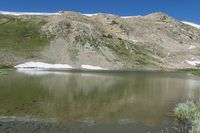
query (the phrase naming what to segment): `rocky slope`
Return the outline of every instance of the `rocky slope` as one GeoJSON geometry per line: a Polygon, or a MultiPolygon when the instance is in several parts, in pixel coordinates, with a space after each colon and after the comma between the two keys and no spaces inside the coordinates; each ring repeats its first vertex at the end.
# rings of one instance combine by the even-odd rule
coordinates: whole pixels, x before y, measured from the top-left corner
{"type": "Polygon", "coordinates": [[[80,68],[81,65],[85,64],[97,66],[110,69],[143,70],[163,70],[172,69],[191,68],[198,67],[198,61],[200,61],[200,29],[181,22],[163,13],[153,13],[146,16],[128,17],[126,18],[115,15],[107,14],[102,14],[86,15],[74,12],[62,12],[52,14],[10,14],[0,13],[0,64],[9,65],[15,65],[30,61],[38,61],[52,63],[68,64],[76,68],[80,68]]]}

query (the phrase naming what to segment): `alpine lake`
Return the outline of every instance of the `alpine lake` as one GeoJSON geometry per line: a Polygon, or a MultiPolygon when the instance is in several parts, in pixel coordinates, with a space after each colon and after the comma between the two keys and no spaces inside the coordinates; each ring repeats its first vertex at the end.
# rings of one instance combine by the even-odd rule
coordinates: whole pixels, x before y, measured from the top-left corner
{"type": "Polygon", "coordinates": [[[185,102],[188,100],[198,100],[200,96],[200,79],[186,72],[154,72],[106,71],[35,71],[24,71],[10,70],[0,73],[0,133],[8,132],[11,133],[79,133],[166,133],[176,133],[175,126],[174,109],[178,103],[185,102]]]}

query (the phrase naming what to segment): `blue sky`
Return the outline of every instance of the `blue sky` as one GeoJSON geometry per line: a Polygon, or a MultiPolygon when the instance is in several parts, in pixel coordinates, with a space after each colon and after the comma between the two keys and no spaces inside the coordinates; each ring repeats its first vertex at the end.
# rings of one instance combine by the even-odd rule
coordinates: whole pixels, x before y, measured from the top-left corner
{"type": "Polygon", "coordinates": [[[111,13],[123,16],[138,15],[145,15],[154,12],[163,12],[168,14],[180,20],[184,20],[194,22],[200,24],[200,0],[1,0],[0,3],[0,10],[4,11],[8,11],[39,12],[56,12],[60,10],[75,11],[83,13],[97,13],[95,12],[111,13]]]}

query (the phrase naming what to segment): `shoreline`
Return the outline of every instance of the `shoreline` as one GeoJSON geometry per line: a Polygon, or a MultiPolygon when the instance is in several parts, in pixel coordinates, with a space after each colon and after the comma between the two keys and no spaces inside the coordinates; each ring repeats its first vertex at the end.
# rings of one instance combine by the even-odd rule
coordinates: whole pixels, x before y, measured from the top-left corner
{"type": "Polygon", "coordinates": [[[13,66],[8,66],[4,65],[6,67],[2,67],[3,65],[0,65],[0,71],[3,70],[11,70],[28,71],[53,71],[57,72],[55,71],[62,72],[191,72],[200,71],[200,69],[189,68],[179,69],[167,69],[163,70],[163,69],[154,70],[138,69],[100,69],[102,70],[95,69],[91,69],[75,68],[66,69],[60,68],[33,68],[35,67],[31,68],[22,68],[18,69],[13,66]]]}
{"type": "Polygon", "coordinates": [[[132,133],[132,131],[139,130],[140,126],[145,127],[139,131],[145,132],[150,131],[154,132],[154,131],[158,132],[165,131],[169,131],[167,130],[174,132],[174,130],[172,127],[172,123],[167,123],[163,124],[160,128],[154,127],[149,126],[142,123],[115,123],[105,124],[107,123],[92,123],[89,121],[82,121],[75,123],[69,123],[67,124],[56,122],[42,120],[30,119],[24,120],[11,118],[7,117],[9,118],[4,118],[4,122],[0,117],[0,132],[19,133],[26,133],[30,132],[39,133],[87,133],[101,132],[108,133],[124,133],[124,132],[128,133],[132,133]]]}

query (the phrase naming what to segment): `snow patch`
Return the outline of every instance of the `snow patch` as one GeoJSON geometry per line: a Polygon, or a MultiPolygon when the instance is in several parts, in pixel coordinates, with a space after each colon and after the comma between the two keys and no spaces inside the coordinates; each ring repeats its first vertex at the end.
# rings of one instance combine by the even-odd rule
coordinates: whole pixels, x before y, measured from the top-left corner
{"type": "Polygon", "coordinates": [[[82,70],[83,69],[94,70],[106,70],[103,68],[98,66],[86,65],[81,65],[82,70]]]}
{"type": "Polygon", "coordinates": [[[200,25],[190,22],[184,21],[182,21],[182,23],[192,26],[196,28],[200,29],[200,25]]]}
{"type": "Polygon", "coordinates": [[[28,12],[12,12],[4,11],[0,11],[0,14],[7,15],[21,16],[22,15],[62,15],[59,13],[42,13],[28,12]]]}
{"type": "Polygon", "coordinates": [[[192,45],[187,49],[195,49],[197,47],[192,45]]]}
{"type": "MultiPolygon", "coordinates": [[[[7,15],[21,16],[22,15],[60,15],[63,13],[52,13],[38,12],[14,12],[4,11],[0,11],[0,14],[7,15]]],[[[137,15],[139,16],[122,16],[120,17],[126,19],[130,18],[134,18],[141,17],[141,15],[137,15]]],[[[83,15],[91,17],[99,14],[97,13],[93,13],[95,14],[81,14],[83,15]]]]}
{"type": "MultiPolygon", "coordinates": [[[[15,68],[17,68],[18,71],[31,71],[29,70],[33,71],[32,70],[38,71],[53,69],[62,70],[62,69],[66,70],[65,69],[69,70],[73,69],[73,67],[67,64],[51,64],[40,62],[35,62],[31,61],[33,62],[27,62],[23,64],[16,65],[15,68]]],[[[85,65],[81,65],[81,69],[94,70],[106,70],[106,69],[99,66],[85,65]]]]}
{"type": "Polygon", "coordinates": [[[196,61],[190,61],[186,60],[187,63],[193,66],[195,66],[199,64],[200,64],[200,60],[196,61]]]}
{"type": "Polygon", "coordinates": [[[96,14],[98,13],[94,14],[83,14],[83,15],[91,17],[99,14],[96,14]]]}
{"type": "MultiPolygon", "coordinates": [[[[141,17],[141,15],[137,15],[139,16],[122,16],[120,17],[126,19],[130,18],[134,18],[141,17]]],[[[83,15],[91,17],[99,14],[97,13],[93,14],[81,14],[83,15]]]]}
{"type": "Polygon", "coordinates": [[[122,16],[121,18],[127,19],[132,18],[137,18],[142,16],[140,15],[136,16],[122,16]]]}
{"type": "Polygon", "coordinates": [[[16,67],[15,65],[15,68],[22,69],[26,68],[25,69],[29,68],[30,70],[30,68],[33,69],[31,68],[38,69],[72,69],[72,66],[71,66],[67,64],[51,64],[40,62],[27,62],[27,63],[17,65],[16,67]]]}
{"type": "Polygon", "coordinates": [[[137,40],[129,38],[129,40],[135,43],[139,42],[139,40],[137,40]]]}

